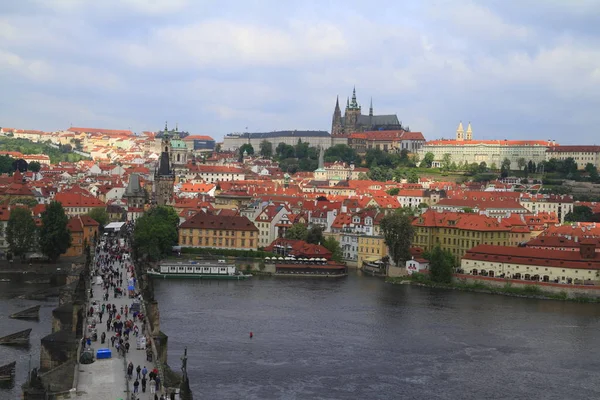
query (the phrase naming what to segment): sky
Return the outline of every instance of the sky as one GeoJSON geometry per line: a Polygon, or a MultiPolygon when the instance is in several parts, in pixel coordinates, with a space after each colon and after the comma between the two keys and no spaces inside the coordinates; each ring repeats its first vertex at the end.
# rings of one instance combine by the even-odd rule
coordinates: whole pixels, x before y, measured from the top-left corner
{"type": "Polygon", "coordinates": [[[562,144],[600,144],[600,0],[403,0],[340,1],[232,0],[22,0],[0,2],[0,126],[49,131],[65,129],[70,126],[157,131],[167,122],[191,133],[213,136],[217,141],[230,132],[289,130],[330,130],[336,95],[343,107],[354,86],[365,114],[372,97],[375,114],[397,114],[401,121],[430,140],[453,137],[459,121],[472,123],[474,139],[552,139],[562,144]]]}

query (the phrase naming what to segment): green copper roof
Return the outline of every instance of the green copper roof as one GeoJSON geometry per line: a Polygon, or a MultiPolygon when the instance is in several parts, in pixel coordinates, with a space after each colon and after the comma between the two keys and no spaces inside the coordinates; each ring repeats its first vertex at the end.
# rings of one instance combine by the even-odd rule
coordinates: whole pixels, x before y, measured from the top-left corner
{"type": "Polygon", "coordinates": [[[184,141],[177,139],[172,139],[170,143],[171,143],[171,148],[174,149],[183,149],[187,148],[186,144],[184,141]]]}

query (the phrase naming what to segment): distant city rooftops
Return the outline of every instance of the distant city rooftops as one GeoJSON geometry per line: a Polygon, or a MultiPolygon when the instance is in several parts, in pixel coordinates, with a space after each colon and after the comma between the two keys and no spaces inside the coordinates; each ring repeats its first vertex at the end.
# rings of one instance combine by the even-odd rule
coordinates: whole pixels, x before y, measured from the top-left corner
{"type": "Polygon", "coordinates": [[[257,132],[231,133],[227,135],[228,137],[251,138],[262,138],[287,137],[330,137],[329,132],[325,131],[313,131],[291,130],[284,131],[262,132],[257,132]]]}

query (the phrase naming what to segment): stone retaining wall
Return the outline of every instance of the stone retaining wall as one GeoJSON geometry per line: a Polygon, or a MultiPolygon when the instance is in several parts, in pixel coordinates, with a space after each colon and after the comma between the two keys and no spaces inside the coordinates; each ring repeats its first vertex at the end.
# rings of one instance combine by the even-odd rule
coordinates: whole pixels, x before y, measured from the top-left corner
{"type": "Polygon", "coordinates": [[[600,286],[564,284],[545,282],[518,280],[492,277],[477,276],[464,274],[454,274],[454,280],[470,283],[475,283],[479,282],[494,287],[504,287],[508,284],[514,287],[520,287],[537,286],[543,291],[558,294],[565,292],[569,298],[588,297],[600,298],[600,286]]]}

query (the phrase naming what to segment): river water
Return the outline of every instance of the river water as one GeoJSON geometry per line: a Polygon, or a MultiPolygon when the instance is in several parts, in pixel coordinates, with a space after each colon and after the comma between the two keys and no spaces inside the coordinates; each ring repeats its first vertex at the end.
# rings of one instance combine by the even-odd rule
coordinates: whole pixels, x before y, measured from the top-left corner
{"type": "Polygon", "coordinates": [[[58,298],[51,298],[47,301],[38,301],[19,299],[20,295],[50,287],[48,285],[18,284],[7,282],[0,282],[0,337],[26,329],[32,328],[30,339],[30,348],[0,346],[0,366],[17,360],[15,379],[13,387],[0,387],[0,399],[4,400],[21,399],[21,386],[26,380],[31,354],[31,367],[39,367],[39,351],[41,338],[51,333],[51,311],[58,306],[58,298]],[[40,317],[39,321],[9,319],[8,316],[16,312],[38,304],[42,305],[39,313],[40,317]]]}
{"type": "Polygon", "coordinates": [[[184,346],[188,347],[188,370],[195,399],[560,399],[590,399],[600,397],[600,309],[598,305],[568,303],[386,284],[379,279],[353,274],[342,280],[256,278],[246,281],[156,281],[156,297],[160,304],[162,329],[169,337],[169,363],[175,369],[179,368],[184,346]]]}

